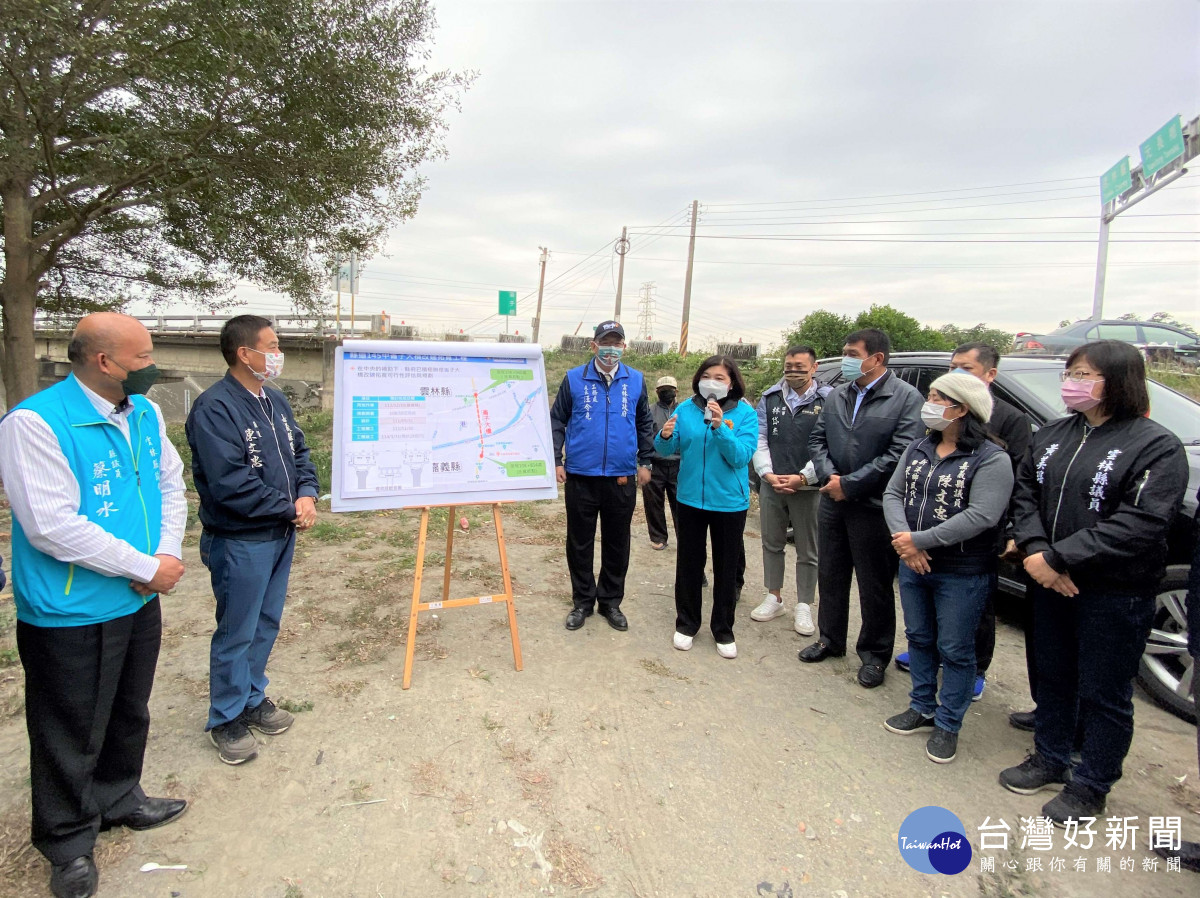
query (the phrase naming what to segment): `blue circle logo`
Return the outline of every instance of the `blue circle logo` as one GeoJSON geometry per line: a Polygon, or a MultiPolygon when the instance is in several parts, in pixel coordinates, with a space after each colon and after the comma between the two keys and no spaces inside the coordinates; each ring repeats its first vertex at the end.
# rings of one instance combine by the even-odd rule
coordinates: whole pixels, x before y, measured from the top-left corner
{"type": "Polygon", "coordinates": [[[927,806],[910,813],[899,828],[898,847],[902,857],[909,866],[921,873],[953,875],[964,871],[971,863],[973,851],[961,821],[953,812],[938,806],[927,806]]]}

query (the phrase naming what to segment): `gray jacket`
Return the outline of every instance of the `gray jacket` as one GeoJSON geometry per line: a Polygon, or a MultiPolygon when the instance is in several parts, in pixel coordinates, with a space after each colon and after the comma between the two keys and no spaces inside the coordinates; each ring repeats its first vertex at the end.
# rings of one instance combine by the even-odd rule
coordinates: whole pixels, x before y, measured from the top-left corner
{"type": "MultiPolygon", "coordinates": [[[[655,401],[650,406],[650,410],[655,423],[655,434],[660,433],[667,421],[672,415],[680,403],[677,402],[668,407],[664,405],[659,401],[655,401]]],[[[662,460],[671,461],[680,461],[680,454],[677,452],[668,456],[655,456],[654,462],[662,460]]]]}
{"type": "Polygon", "coordinates": [[[839,385],[827,399],[809,440],[809,446],[818,481],[823,486],[832,474],[838,474],[847,500],[878,508],[882,507],[882,494],[904,450],[926,432],[920,417],[923,401],[916,389],[900,380],[890,369],[864,397],[856,418],[853,413],[857,395],[852,381],[839,385]]]}

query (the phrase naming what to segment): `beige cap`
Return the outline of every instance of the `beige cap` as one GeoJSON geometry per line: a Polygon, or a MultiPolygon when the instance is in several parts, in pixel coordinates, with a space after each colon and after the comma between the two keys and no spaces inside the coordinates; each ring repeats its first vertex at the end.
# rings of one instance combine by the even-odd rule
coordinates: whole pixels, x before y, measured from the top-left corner
{"type": "Polygon", "coordinates": [[[656,385],[656,389],[668,386],[676,388],[678,387],[676,379],[671,376],[664,376],[659,378],[656,385]]]}

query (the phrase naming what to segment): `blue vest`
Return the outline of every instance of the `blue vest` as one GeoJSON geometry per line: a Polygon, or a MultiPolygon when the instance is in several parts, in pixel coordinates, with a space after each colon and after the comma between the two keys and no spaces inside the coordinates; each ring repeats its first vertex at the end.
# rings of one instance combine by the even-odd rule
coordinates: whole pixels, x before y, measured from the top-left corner
{"type": "Polygon", "coordinates": [[[637,474],[638,440],[636,409],[645,389],[643,373],[619,363],[610,386],[598,372],[593,361],[568,371],[567,380],[572,402],[571,417],[566,429],[565,450],[565,468],[570,473],[582,476],[632,476],[637,474]]]}
{"type": "MultiPolygon", "coordinates": [[[[34,411],[50,426],[78,483],[80,497],[79,514],[140,551],[152,556],[157,551],[161,530],[162,499],[159,483],[161,448],[159,420],[150,402],[142,396],[130,397],[134,409],[129,413],[130,441],[96,409],[72,374],[65,380],[34,395],[15,407],[34,411]]],[[[148,601],[130,587],[126,578],[108,576],[54,558],[33,548],[14,514],[12,524],[13,584],[18,620],[39,627],[77,626],[99,623],[134,613],[148,601]]]]}

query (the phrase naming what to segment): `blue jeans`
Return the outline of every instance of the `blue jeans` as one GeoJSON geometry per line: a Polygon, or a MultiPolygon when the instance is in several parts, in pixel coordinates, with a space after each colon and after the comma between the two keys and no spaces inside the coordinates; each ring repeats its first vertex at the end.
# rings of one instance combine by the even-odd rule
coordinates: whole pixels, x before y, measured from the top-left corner
{"type": "Polygon", "coordinates": [[[1078,721],[1082,732],[1081,762],[1074,771],[1074,781],[1106,795],[1121,776],[1123,761],[1131,744],[1134,729],[1133,684],[1151,627],[1155,602],[1152,596],[1112,595],[1082,592],[1071,599],[1031,583],[1029,590],[1035,621],[1035,658],[1038,674],[1035,744],[1037,752],[1057,767],[1067,768],[1078,721]]]}
{"type": "Polygon", "coordinates": [[[920,575],[902,564],[899,570],[900,594],[909,649],[912,687],[910,707],[924,714],[934,714],[936,726],[956,734],[961,728],[963,718],[971,702],[976,675],[975,634],[990,590],[991,578],[989,574],[932,573],[920,575]],[[942,668],[942,685],[939,702],[937,679],[939,662],[942,668]]]}
{"type": "Polygon", "coordinates": [[[255,541],[225,538],[205,531],[200,540],[201,560],[208,567],[216,603],[216,627],[210,647],[210,710],[206,730],[236,719],[245,709],[257,707],[263,701],[268,680],[264,671],[279,630],[295,543],[295,531],[283,540],[255,541]]]}

